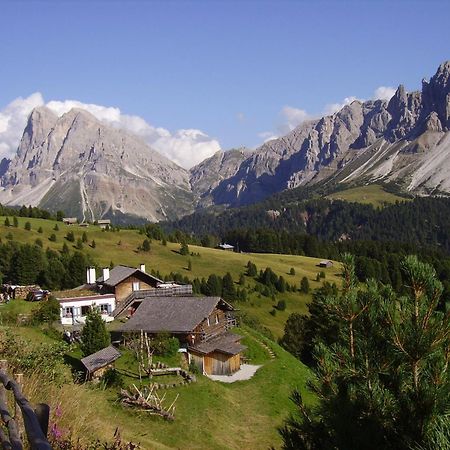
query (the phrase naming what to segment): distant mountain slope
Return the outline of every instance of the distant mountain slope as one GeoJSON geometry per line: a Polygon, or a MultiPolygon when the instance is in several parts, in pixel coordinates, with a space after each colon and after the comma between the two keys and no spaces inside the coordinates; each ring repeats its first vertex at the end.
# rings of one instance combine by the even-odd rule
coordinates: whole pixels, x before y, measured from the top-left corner
{"type": "Polygon", "coordinates": [[[422,91],[407,93],[401,85],[389,102],[380,100],[363,102],[355,101],[335,114],[304,123],[284,137],[267,142],[248,156],[231,176],[208,188],[213,204],[228,204],[234,206],[253,203],[282,190],[299,186],[312,185],[322,180],[359,184],[377,181],[396,183],[401,190],[425,195],[442,193],[450,194],[450,62],[444,62],[430,81],[422,81],[422,91]]]}
{"type": "Polygon", "coordinates": [[[107,126],[85,110],[73,109],[59,118],[44,106],[34,110],[30,116],[16,155],[1,178],[0,202],[4,204],[23,204],[37,206],[55,211],[60,209],[81,219],[94,220],[103,217],[116,217],[118,221],[142,217],[154,221],[178,217],[192,210],[192,195],[187,171],[178,166],[150,148],[138,138],[124,131],[107,126]]]}

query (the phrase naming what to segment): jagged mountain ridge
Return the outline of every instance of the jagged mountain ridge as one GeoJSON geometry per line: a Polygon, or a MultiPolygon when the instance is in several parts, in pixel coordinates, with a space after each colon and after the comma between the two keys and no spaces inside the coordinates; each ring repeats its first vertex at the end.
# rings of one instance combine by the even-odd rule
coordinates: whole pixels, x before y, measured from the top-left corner
{"type": "MultiPolygon", "coordinates": [[[[267,142],[249,155],[229,177],[205,190],[203,196],[208,198],[209,203],[236,206],[257,202],[276,192],[304,185],[311,185],[324,180],[349,183],[393,182],[402,190],[421,195],[450,194],[450,60],[441,65],[430,81],[422,80],[422,90],[408,93],[401,84],[395,94],[389,101],[380,100],[363,102],[355,101],[343,108],[335,114],[303,123],[286,136],[267,142]]],[[[199,166],[191,168],[191,177],[199,178],[199,166]]],[[[207,173],[204,162],[201,169],[207,173]]]]}
{"type": "Polygon", "coordinates": [[[29,204],[55,211],[59,209],[85,220],[95,220],[102,217],[128,218],[141,217],[154,221],[179,217],[193,209],[193,201],[188,172],[153,150],[139,138],[125,131],[105,125],[88,112],[81,109],[73,109],[59,117],[44,106],[32,110],[16,155],[1,178],[0,202],[4,204],[29,204]]]}
{"type": "Polygon", "coordinates": [[[267,142],[256,150],[238,149],[217,153],[194,167],[188,172],[153,150],[139,138],[125,131],[105,125],[85,110],[74,109],[59,117],[45,107],[36,108],[30,116],[16,155],[11,161],[3,160],[0,164],[0,203],[14,205],[29,204],[52,210],[63,209],[67,214],[90,220],[108,216],[123,222],[142,218],[154,221],[176,219],[198,207],[220,204],[235,206],[254,203],[282,190],[303,186],[344,184],[393,183],[401,190],[419,195],[450,194],[450,62],[444,62],[430,81],[422,80],[422,90],[408,93],[402,85],[389,101],[355,101],[334,114],[303,123],[286,136],[267,142]]]}

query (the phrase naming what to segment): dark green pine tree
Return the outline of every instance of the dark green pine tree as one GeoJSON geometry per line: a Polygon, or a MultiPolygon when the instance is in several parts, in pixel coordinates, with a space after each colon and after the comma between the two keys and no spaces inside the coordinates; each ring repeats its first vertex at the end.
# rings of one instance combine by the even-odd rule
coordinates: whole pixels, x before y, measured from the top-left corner
{"type": "Polygon", "coordinates": [[[213,274],[211,274],[208,278],[205,288],[205,294],[209,296],[218,296],[222,295],[222,284],[221,280],[217,275],[213,274]]]}
{"type": "Polygon", "coordinates": [[[291,416],[281,430],[284,449],[318,449],[415,450],[448,449],[450,432],[448,401],[450,397],[450,312],[444,314],[437,309],[443,288],[431,266],[421,262],[414,256],[405,257],[401,265],[405,281],[404,295],[397,295],[391,287],[372,280],[359,290],[353,257],[345,255],[343,259],[343,288],[340,294],[327,297],[326,308],[339,324],[340,332],[335,343],[331,345],[319,340],[315,351],[317,367],[313,388],[319,401],[312,408],[305,406],[299,391],[292,395],[299,416],[291,416]]]}
{"type": "Polygon", "coordinates": [[[309,282],[308,278],[305,275],[301,280],[300,287],[300,291],[305,294],[308,294],[310,289],[309,282]]]}
{"type": "Polygon", "coordinates": [[[233,279],[230,273],[228,271],[225,276],[222,279],[222,298],[227,301],[234,301],[236,298],[236,290],[233,279]]]}
{"type": "Polygon", "coordinates": [[[82,330],[81,337],[82,342],[80,346],[84,357],[96,352],[110,345],[110,335],[106,328],[105,323],[102,319],[100,313],[96,308],[92,308],[87,315],[85,324],[82,330]]]}

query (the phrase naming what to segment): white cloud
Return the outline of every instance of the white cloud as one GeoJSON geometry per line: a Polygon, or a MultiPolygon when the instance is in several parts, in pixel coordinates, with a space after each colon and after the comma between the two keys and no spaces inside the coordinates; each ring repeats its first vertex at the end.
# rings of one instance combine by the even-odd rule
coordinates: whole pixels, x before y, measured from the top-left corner
{"type": "Polygon", "coordinates": [[[258,134],[258,138],[259,137],[264,140],[263,141],[264,143],[274,139],[278,138],[279,136],[270,131],[266,131],[258,134]]]}
{"type": "MultiPolygon", "coordinates": [[[[326,104],[321,113],[315,115],[309,113],[305,110],[287,105],[283,107],[279,114],[281,118],[281,122],[276,125],[276,129],[278,132],[267,131],[257,134],[265,142],[278,137],[278,135],[285,135],[297,127],[302,123],[308,120],[312,120],[324,116],[333,114],[339,111],[345,106],[350,104],[354,101],[364,102],[366,100],[358,98],[355,96],[350,96],[343,99],[343,101],[339,103],[332,103],[326,104]]],[[[372,99],[375,100],[379,99],[388,100],[395,94],[396,90],[395,88],[384,86],[379,86],[374,92],[372,99]]]]}
{"type": "Polygon", "coordinates": [[[25,128],[28,116],[32,109],[36,107],[44,104],[44,99],[40,93],[35,93],[25,98],[20,97],[14,100],[1,110],[0,111],[0,159],[4,157],[9,158],[14,156],[25,128]]]}
{"type": "MultiPolygon", "coordinates": [[[[219,142],[197,129],[182,129],[172,133],[165,128],[153,126],[138,116],[122,114],[119,108],[84,103],[74,100],[67,100],[63,101],[50,101],[45,105],[60,116],[73,108],[80,108],[88,111],[101,121],[115,127],[125,129],[141,137],[153,148],[176,163],[186,168],[191,167],[220,150],[219,142]]],[[[46,103],[40,93],[36,93],[24,99],[19,97],[0,111],[0,157],[12,157],[15,153],[25,126],[28,116],[33,108],[46,103]]]]}
{"type": "Polygon", "coordinates": [[[330,115],[335,113],[339,111],[345,106],[351,104],[353,101],[358,100],[362,102],[365,101],[354,96],[349,96],[351,97],[347,97],[340,103],[333,103],[325,105],[323,112],[324,115],[330,115]]]}
{"type": "Polygon", "coordinates": [[[379,99],[384,100],[390,100],[391,97],[395,94],[396,90],[396,89],[392,87],[380,86],[374,92],[372,99],[375,100],[379,99]]]}

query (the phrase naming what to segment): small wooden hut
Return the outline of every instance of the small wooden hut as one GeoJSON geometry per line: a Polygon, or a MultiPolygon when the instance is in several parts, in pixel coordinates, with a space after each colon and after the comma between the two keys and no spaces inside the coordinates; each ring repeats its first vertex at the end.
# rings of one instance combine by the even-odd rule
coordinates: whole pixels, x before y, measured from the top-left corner
{"type": "Polygon", "coordinates": [[[108,369],[114,368],[114,364],[117,359],[121,356],[120,352],[112,346],[109,346],[99,351],[81,359],[82,363],[86,369],[87,373],[86,379],[90,380],[97,379],[101,378],[108,369]]]}

